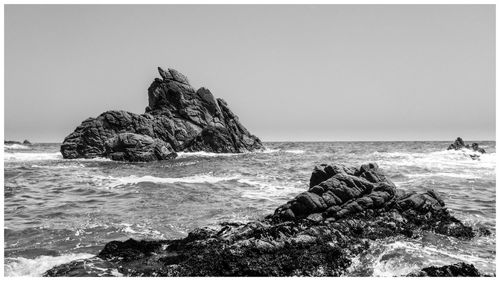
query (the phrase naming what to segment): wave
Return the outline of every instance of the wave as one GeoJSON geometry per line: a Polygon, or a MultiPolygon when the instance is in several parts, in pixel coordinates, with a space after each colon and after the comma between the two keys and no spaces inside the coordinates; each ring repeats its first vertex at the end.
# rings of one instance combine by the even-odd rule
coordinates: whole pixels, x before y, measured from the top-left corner
{"type": "Polygon", "coordinates": [[[242,155],[242,153],[216,153],[210,152],[200,151],[198,152],[177,152],[177,158],[181,158],[198,157],[228,157],[233,156],[242,155]]]}
{"type": "Polygon", "coordinates": [[[481,179],[484,177],[483,176],[475,174],[467,173],[462,173],[442,172],[438,172],[436,173],[416,174],[408,174],[407,176],[411,178],[418,178],[439,177],[449,177],[453,178],[472,179],[481,179]]]}
{"type": "Polygon", "coordinates": [[[261,151],[257,151],[256,153],[264,153],[266,154],[282,152],[285,153],[298,154],[302,154],[306,152],[304,150],[296,149],[287,150],[277,149],[271,149],[267,148],[261,151]]]}
{"type": "Polygon", "coordinates": [[[434,265],[441,266],[458,262],[464,262],[478,264],[491,262],[491,261],[463,252],[458,252],[454,249],[450,251],[442,247],[439,248],[433,245],[424,245],[417,241],[393,241],[397,238],[393,238],[383,241],[373,242],[368,252],[354,258],[352,264],[347,271],[346,276],[361,276],[368,275],[376,277],[384,277],[405,276],[410,273],[425,267],[434,265]]]}
{"type": "Polygon", "coordinates": [[[10,144],[12,145],[5,144],[4,147],[4,149],[11,150],[27,150],[32,148],[30,147],[25,145],[17,144],[10,144]]]}
{"type": "Polygon", "coordinates": [[[455,168],[458,166],[476,168],[485,168],[494,169],[496,166],[496,153],[477,154],[469,151],[456,150],[447,150],[443,151],[437,151],[425,153],[421,152],[373,152],[370,156],[374,161],[390,165],[392,164],[403,165],[408,165],[422,167],[434,167],[440,169],[445,169],[447,170],[455,168]],[[474,160],[468,155],[479,155],[478,159],[474,160]]]}
{"type": "Polygon", "coordinates": [[[4,161],[33,161],[54,160],[59,160],[63,159],[61,154],[60,152],[50,153],[31,153],[11,152],[5,152],[4,155],[4,161]]]}
{"type": "Polygon", "coordinates": [[[166,178],[151,176],[137,176],[133,175],[124,177],[102,176],[94,176],[95,179],[106,181],[110,181],[106,185],[111,188],[126,185],[135,184],[143,182],[160,183],[215,183],[223,181],[235,180],[238,177],[220,177],[214,176],[207,174],[200,174],[198,175],[190,176],[186,177],[172,178],[166,178]]]}
{"type": "Polygon", "coordinates": [[[41,276],[45,272],[55,266],[66,263],[76,260],[89,258],[95,256],[87,253],[79,253],[77,254],[69,254],[58,256],[40,256],[33,259],[30,259],[22,257],[8,258],[7,256],[5,259],[5,273],[4,271],[5,276],[32,276],[41,276]]]}

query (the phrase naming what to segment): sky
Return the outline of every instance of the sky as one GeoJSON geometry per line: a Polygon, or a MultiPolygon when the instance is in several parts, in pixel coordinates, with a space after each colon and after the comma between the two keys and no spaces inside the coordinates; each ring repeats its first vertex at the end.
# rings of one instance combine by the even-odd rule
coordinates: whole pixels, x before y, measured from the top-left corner
{"type": "Polygon", "coordinates": [[[224,98],[246,128],[265,141],[452,140],[459,136],[466,140],[495,140],[495,5],[63,5],[5,5],[5,66],[4,127],[5,139],[41,142],[60,142],[88,117],[94,117],[107,110],[120,109],[142,114],[147,104],[147,88],[158,74],[155,67],[173,68],[185,74],[195,88],[206,87],[217,97],[224,98]]]}

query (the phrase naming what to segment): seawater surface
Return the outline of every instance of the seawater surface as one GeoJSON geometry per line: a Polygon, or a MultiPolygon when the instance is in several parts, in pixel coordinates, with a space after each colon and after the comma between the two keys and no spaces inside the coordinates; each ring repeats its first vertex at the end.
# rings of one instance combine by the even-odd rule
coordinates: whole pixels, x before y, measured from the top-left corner
{"type": "Polygon", "coordinates": [[[76,259],[91,257],[99,252],[106,243],[112,240],[137,239],[163,239],[182,238],[196,227],[214,226],[223,221],[247,221],[261,218],[308,188],[309,179],[314,166],[323,163],[340,163],[358,166],[368,162],[376,162],[392,179],[400,189],[421,191],[432,188],[442,195],[451,213],[472,227],[484,226],[492,231],[493,235],[465,241],[427,232],[416,240],[397,237],[372,242],[368,252],[356,258],[346,276],[399,276],[421,267],[454,263],[462,261],[472,263],[484,273],[494,274],[496,261],[495,243],[496,235],[495,210],[496,142],[478,142],[488,153],[473,161],[464,151],[446,151],[447,142],[277,142],[265,143],[266,151],[241,154],[181,153],[176,160],[148,163],[133,163],[115,162],[104,159],[82,160],[64,160],[59,152],[59,144],[6,145],[4,151],[5,179],[4,192],[5,276],[38,276],[52,267],[76,259]]]}

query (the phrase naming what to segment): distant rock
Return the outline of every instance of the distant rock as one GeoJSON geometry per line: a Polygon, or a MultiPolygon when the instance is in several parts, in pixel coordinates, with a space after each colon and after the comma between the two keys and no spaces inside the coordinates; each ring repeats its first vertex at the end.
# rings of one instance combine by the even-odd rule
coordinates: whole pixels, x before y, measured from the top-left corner
{"type": "Polygon", "coordinates": [[[60,150],[64,158],[83,158],[106,157],[116,160],[137,161],[148,161],[168,159],[175,157],[171,152],[188,151],[203,151],[221,153],[237,153],[258,150],[264,148],[259,138],[253,135],[240,123],[238,118],[229,108],[224,100],[215,98],[209,90],[205,88],[195,90],[190,84],[186,76],[173,69],[164,70],[158,67],[159,74],[162,78],[156,78],[148,89],[148,97],[149,103],[144,114],[136,114],[124,111],[107,111],[95,118],[88,118],[69,135],[65,138],[60,150]],[[127,145],[126,152],[122,151],[125,146],[111,147],[106,144],[113,143],[117,140],[130,140],[134,140],[127,145]],[[160,149],[166,153],[151,153],[160,149]],[[130,143],[135,143],[140,146],[132,147],[130,143]],[[133,135],[119,135],[124,133],[132,133],[133,135]],[[145,148],[145,154],[139,153],[145,148]]]}
{"type": "Polygon", "coordinates": [[[471,145],[467,144],[467,146],[460,136],[455,141],[454,143],[450,144],[447,150],[454,150],[469,149],[473,151],[483,154],[487,152],[482,148],[481,149],[477,143],[472,143],[471,145]]]}
{"type": "MultiPolygon", "coordinates": [[[[246,223],[226,222],[217,227],[197,228],[181,239],[148,241],[127,240],[123,241],[111,241],[105,245],[98,255],[89,259],[74,261],[57,266],[45,272],[43,276],[111,276],[117,272],[127,276],[344,276],[355,258],[366,252],[370,246],[369,241],[403,236],[407,239],[418,239],[425,230],[466,240],[486,232],[473,229],[452,216],[446,208],[444,202],[436,192],[429,190],[420,193],[398,190],[395,185],[375,163],[369,163],[358,168],[335,164],[318,166],[314,169],[309,190],[300,194],[263,219],[246,223]]],[[[449,267],[421,269],[415,276],[476,276],[477,272],[472,265],[454,265],[449,267]]]]}
{"type": "Polygon", "coordinates": [[[26,145],[31,145],[32,143],[27,140],[25,140],[22,142],[16,141],[12,141],[8,140],[3,142],[5,143],[3,144],[13,145],[11,144],[26,145]]]}

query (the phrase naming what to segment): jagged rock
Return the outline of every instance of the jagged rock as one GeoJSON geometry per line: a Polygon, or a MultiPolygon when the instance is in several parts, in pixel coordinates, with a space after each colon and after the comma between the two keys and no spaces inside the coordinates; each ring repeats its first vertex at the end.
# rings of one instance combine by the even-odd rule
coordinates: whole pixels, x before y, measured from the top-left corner
{"type": "MultiPolygon", "coordinates": [[[[373,163],[356,168],[339,165],[321,165],[315,168],[313,174],[313,186],[262,220],[245,223],[224,223],[216,228],[197,228],[184,239],[152,241],[139,241],[133,240],[109,242],[96,257],[57,266],[46,272],[44,276],[93,276],[97,274],[96,269],[85,267],[89,263],[97,264],[102,276],[107,276],[116,271],[127,276],[339,276],[346,272],[353,258],[367,250],[370,244],[366,241],[401,235],[415,239],[420,231],[432,231],[462,239],[469,239],[477,233],[449,214],[443,201],[435,191],[430,190],[423,193],[407,193],[397,189],[387,176],[373,163]],[[320,182],[316,180],[323,172],[328,175],[320,182]]],[[[472,270],[465,269],[463,274],[472,274],[472,270]]],[[[452,275],[458,272],[450,268],[452,275]]]]}
{"type": "Polygon", "coordinates": [[[33,143],[29,142],[31,141],[25,140],[23,141],[23,145],[30,145],[33,143]]]}
{"type": "Polygon", "coordinates": [[[324,218],[338,218],[367,209],[382,208],[394,198],[396,187],[382,172],[374,162],[363,166],[358,169],[354,167],[346,167],[342,165],[328,165],[324,164],[315,167],[311,177],[309,191],[302,193],[292,200],[277,209],[275,214],[278,219],[287,220],[306,217],[313,213],[321,212],[324,218]]]}
{"type": "Polygon", "coordinates": [[[487,152],[482,148],[481,149],[477,143],[473,143],[470,145],[465,143],[461,137],[458,137],[452,145],[451,143],[447,149],[448,150],[454,150],[469,149],[473,151],[483,154],[487,152]]]}
{"type": "Polygon", "coordinates": [[[424,268],[417,272],[407,275],[410,277],[480,277],[482,276],[476,268],[471,264],[467,264],[462,262],[455,264],[442,266],[440,267],[433,266],[424,268]]]}
{"type": "MultiPolygon", "coordinates": [[[[238,118],[229,108],[224,100],[215,98],[209,90],[205,88],[195,90],[184,75],[173,69],[164,70],[157,68],[162,79],[156,78],[148,89],[148,99],[149,103],[144,114],[138,114],[122,111],[107,111],[95,118],[88,118],[69,135],[65,139],[61,147],[61,152],[64,158],[85,158],[104,157],[113,158],[109,155],[113,150],[107,149],[106,143],[120,134],[129,133],[146,136],[169,144],[174,151],[199,151],[235,153],[264,149],[261,141],[253,135],[239,122],[238,118]]],[[[158,160],[164,158],[145,157],[144,161],[158,160]]],[[[113,159],[121,159],[119,156],[113,159]]]]}

